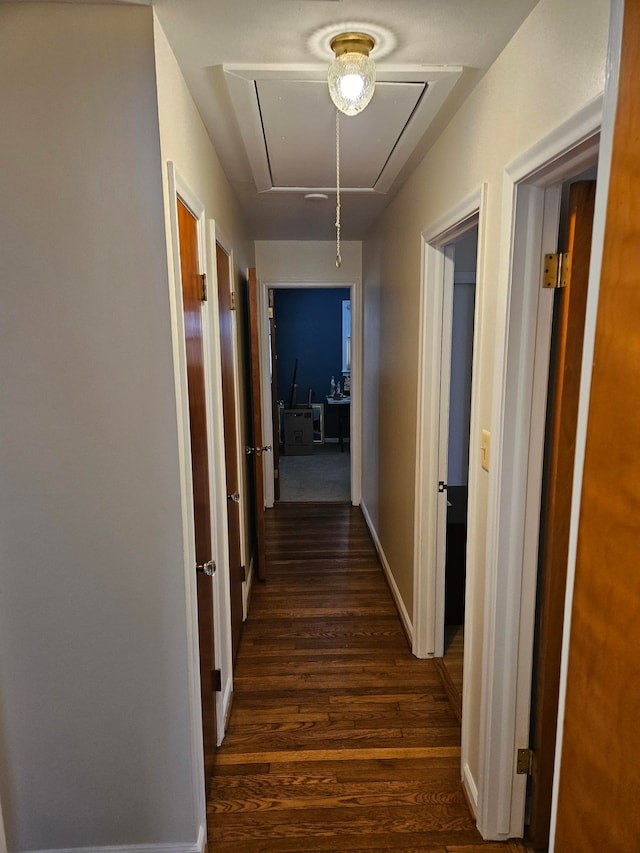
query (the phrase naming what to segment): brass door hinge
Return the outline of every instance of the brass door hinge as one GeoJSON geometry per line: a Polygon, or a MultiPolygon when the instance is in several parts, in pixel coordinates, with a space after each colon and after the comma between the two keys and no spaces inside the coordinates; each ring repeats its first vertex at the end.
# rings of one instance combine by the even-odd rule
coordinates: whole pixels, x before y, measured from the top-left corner
{"type": "Polygon", "coordinates": [[[571,252],[561,253],[545,254],[544,258],[543,287],[551,289],[562,288],[567,286],[571,269],[571,252]]]}
{"type": "Polygon", "coordinates": [[[274,319],[274,308],[271,306],[269,306],[268,311],[268,319],[274,319]]]}
{"type": "Polygon", "coordinates": [[[517,752],[517,760],[516,771],[518,775],[532,775],[535,769],[535,755],[533,750],[529,748],[525,749],[519,749],[517,752]]]}
{"type": "Polygon", "coordinates": [[[231,290],[233,291],[230,291],[230,310],[236,310],[236,304],[235,291],[231,290]]]}
{"type": "Polygon", "coordinates": [[[200,274],[201,284],[201,291],[200,298],[202,302],[207,301],[208,296],[207,293],[207,286],[206,273],[200,274]]]}

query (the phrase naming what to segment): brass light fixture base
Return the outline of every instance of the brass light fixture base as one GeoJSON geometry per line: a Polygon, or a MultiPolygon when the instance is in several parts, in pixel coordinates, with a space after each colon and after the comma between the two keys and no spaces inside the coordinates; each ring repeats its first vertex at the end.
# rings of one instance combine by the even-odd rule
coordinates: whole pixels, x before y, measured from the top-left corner
{"type": "Polygon", "coordinates": [[[372,37],[363,33],[344,33],[336,36],[330,41],[330,46],[336,57],[340,56],[346,53],[356,53],[368,56],[375,44],[372,37]]]}

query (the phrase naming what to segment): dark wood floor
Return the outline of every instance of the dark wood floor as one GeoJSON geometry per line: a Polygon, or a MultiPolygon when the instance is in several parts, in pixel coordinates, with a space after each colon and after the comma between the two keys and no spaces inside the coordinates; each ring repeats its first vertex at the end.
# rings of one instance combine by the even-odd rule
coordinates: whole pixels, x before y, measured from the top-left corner
{"type": "Polygon", "coordinates": [[[483,844],[467,807],[460,781],[460,729],[433,661],[419,661],[412,656],[360,510],[344,504],[297,504],[281,504],[267,513],[268,582],[255,586],[237,661],[233,709],[225,741],[217,754],[208,807],[210,853],[316,853],[331,851],[401,851],[417,853],[502,853],[523,849],[515,843],[483,844]]]}

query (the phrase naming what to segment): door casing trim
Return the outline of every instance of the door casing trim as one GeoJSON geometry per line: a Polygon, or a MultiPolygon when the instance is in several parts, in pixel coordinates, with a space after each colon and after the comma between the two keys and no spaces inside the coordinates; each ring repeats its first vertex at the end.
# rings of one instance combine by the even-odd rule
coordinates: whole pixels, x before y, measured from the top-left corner
{"type": "MultiPolygon", "coordinates": [[[[482,329],[482,278],[481,274],[486,184],[465,198],[443,217],[422,232],[422,255],[418,368],[418,383],[414,535],[414,567],[413,652],[418,658],[442,657],[444,622],[444,576],[437,568],[437,554],[438,498],[437,485],[440,467],[439,433],[443,356],[443,312],[446,308],[445,294],[449,285],[453,287],[453,268],[447,256],[447,248],[456,238],[478,224],[479,230],[477,268],[477,291],[475,304],[473,358],[475,364],[479,337],[482,329]]],[[[474,425],[478,417],[476,395],[472,392],[471,415],[471,440],[476,432],[474,425]]],[[[473,518],[472,473],[469,469],[469,523],[473,518]]],[[[470,458],[475,458],[475,448],[470,445],[470,458]]],[[[470,528],[468,541],[473,541],[473,532],[470,528]]]]}
{"type": "MultiPolygon", "coordinates": [[[[481,344],[483,308],[484,254],[486,223],[486,201],[487,185],[483,184],[462,200],[446,214],[422,232],[419,355],[416,450],[414,570],[413,653],[420,658],[442,656],[444,627],[444,574],[438,571],[437,555],[438,495],[437,488],[440,454],[438,437],[440,421],[443,314],[443,306],[448,275],[453,285],[453,270],[445,247],[476,224],[478,228],[478,252],[476,262],[476,293],[474,309],[474,326],[469,458],[473,460],[479,457],[480,415],[475,373],[481,344]]],[[[463,712],[461,742],[461,765],[463,782],[473,808],[477,808],[478,788],[469,765],[470,723],[468,710],[470,706],[464,695],[469,689],[469,679],[463,681],[463,712]]],[[[479,472],[470,463],[468,480],[467,553],[473,549],[478,538],[479,472]]],[[[464,666],[479,666],[479,651],[469,639],[465,644],[464,666]]],[[[473,572],[467,572],[465,597],[471,601],[477,580],[473,572]]],[[[465,638],[474,636],[471,608],[467,608],[465,615],[465,638]]]]}
{"type": "Polygon", "coordinates": [[[504,174],[502,241],[510,249],[503,257],[504,269],[499,278],[492,408],[492,461],[489,479],[478,791],[478,828],[485,839],[504,839],[523,835],[526,786],[526,776],[516,774],[516,749],[528,746],[535,602],[537,579],[537,535],[540,514],[539,491],[541,485],[546,405],[546,379],[542,365],[548,354],[551,331],[551,312],[539,285],[542,252],[555,250],[560,184],[597,161],[602,108],[602,96],[595,98],[507,167],[504,174]]]}
{"type": "MultiPolygon", "coordinates": [[[[222,689],[217,698],[217,729],[218,745],[222,744],[230,711],[233,688],[233,674],[230,565],[229,560],[228,513],[222,384],[216,245],[218,243],[228,257],[230,281],[233,281],[233,251],[230,243],[214,219],[208,219],[207,252],[209,298],[203,305],[203,316],[207,329],[205,347],[207,398],[207,412],[210,447],[210,464],[212,520],[212,529],[215,533],[214,550],[218,570],[214,576],[214,613],[217,621],[215,628],[216,668],[220,668],[222,689]]],[[[236,372],[234,346],[234,378],[236,372]]],[[[237,393],[235,404],[237,410],[237,393]]]]}
{"type": "Polygon", "coordinates": [[[196,563],[192,476],[190,460],[190,439],[186,352],[181,275],[177,202],[179,198],[195,217],[198,242],[199,268],[204,271],[204,206],[178,173],[173,162],[167,161],[168,203],[170,221],[169,266],[172,273],[169,277],[169,292],[175,392],[179,465],[180,473],[183,556],[188,653],[187,662],[193,792],[199,825],[206,827],[206,806],[204,784],[204,763],[201,696],[200,690],[198,619],[196,577],[194,568],[196,563]]]}

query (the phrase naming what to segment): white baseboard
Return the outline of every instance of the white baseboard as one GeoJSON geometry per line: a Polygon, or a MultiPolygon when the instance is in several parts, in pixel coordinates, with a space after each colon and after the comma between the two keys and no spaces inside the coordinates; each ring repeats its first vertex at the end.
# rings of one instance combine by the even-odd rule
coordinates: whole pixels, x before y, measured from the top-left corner
{"type": "Polygon", "coordinates": [[[218,731],[217,736],[217,746],[219,747],[222,743],[225,736],[231,709],[231,701],[233,690],[233,682],[232,678],[229,678],[224,686],[222,701],[222,714],[224,722],[222,727],[222,731],[218,731]]]}
{"type": "Polygon", "coordinates": [[[253,559],[250,562],[249,570],[247,578],[246,601],[247,599],[247,612],[251,596],[251,593],[256,573],[255,568],[255,563],[253,559]]]}
{"type": "Polygon", "coordinates": [[[361,501],[360,505],[367,525],[391,590],[394,601],[405,630],[410,646],[413,642],[413,625],[399,591],[389,564],[381,544],[376,530],[364,501],[361,501]]]}
{"type": "Polygon", "coordinates": [[[30,853],[204,853],[206,842],[206,828],[201,825],[198,832],[198,837],[196,842],[145,844],[63,848],[55,848],[32,851],[30,853]]]}
{"type": "Polygon", "coordinates": [[[469,803],[474,815],[474,818],[477,818],[478,812],[478,789],[469,767],[468,763],[464,762],[462,769],[462,781],[469,803]]]}
{"type": "Polygon", "coordinates": [[[252,555],[247,572],[247,579],[244,585],[243,594],[243,621],[246,621],[248,617],[249,607],[255,574],[255,561],[252,555]]]}

